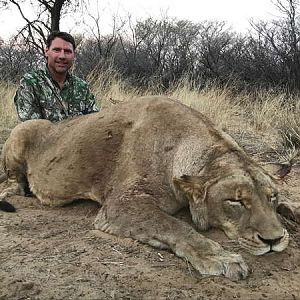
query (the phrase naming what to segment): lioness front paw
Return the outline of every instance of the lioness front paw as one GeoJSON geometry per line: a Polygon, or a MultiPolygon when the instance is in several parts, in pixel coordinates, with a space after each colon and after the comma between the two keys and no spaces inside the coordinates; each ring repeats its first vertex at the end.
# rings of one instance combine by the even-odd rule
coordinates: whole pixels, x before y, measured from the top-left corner
{"type": "Polygon", "coordinates": [[[249,269],[247,265],[240,254],[230,253],[226,251],[226,252],[222,253],[218,258],[218,260],[221,266],[222,271],[222,275],[235,281],[239,280],[244,279],[249,275],[249,269]]]}
{"type": "Polygon", "coordinates": [[[217,255],[212,255],[201,259],[201,262],[193,264],[194,266],[201,274],[206,275],[220,276],[222,275],[234,281],[245,279],[249,275],[249,270],[247,265],[239,254],[230,253],[230,252],[225,251],[217,255]]]}

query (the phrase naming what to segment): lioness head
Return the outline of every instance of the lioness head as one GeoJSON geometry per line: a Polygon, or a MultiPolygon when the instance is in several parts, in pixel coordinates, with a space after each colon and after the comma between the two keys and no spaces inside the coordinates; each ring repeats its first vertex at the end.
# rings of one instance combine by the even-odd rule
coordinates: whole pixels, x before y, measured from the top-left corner
{"type": "Polygon", "coordinates": [[[238,174],[227,176],[204,182],[200,176],[187,176],[185,175],[180,178],[174,178],[175,186],[181,190],[189,200],[190,209],[194,223],[202,230],[204,230],[211,226],[222,229],[229,238],[238,240],[243,248],[247,249],[252,255],[262,255],[272,251],[279,252],[284,250],[288,244],[288,234],[281,224],[276,213],[276,209],[278,202],[278,192],[272,179],[262,171],[256,169],[255,176],[246,172],[238,174]]]}

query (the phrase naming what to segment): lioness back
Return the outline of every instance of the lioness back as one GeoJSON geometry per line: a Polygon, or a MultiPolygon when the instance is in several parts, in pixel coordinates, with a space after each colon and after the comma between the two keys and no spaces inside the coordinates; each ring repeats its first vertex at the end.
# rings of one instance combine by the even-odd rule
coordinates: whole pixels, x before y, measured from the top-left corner
{"type": "MultiPolygon", "coordinates": [[[[63,201],[67,199],[89,198],[101,202],[105,194],[113,189],[116,178],[121,181],[127,176],[129,170],[135,169],[136,173],[168,172],[172,154],[179,140],[184,138],[195,130],[203,132],[203,136],[210,137],[208,133],[212,127],[211,123],[199,113],[191,110],[187,107],[167,98],[157,97],[142,97],[103,111],[54,124],[43,120],[27,121],[20,125],[22,130],[14,129],[20,141],[20,131],[24,140],[21,147],[22,153],[17,153],[18,158],[25,155],[28,181],[34,194],[49,204],[54,198],[63,201]],[[38,134],[33,134],[32,128],[35,123],[39,125],[46,122],[47,126],[38,134]],[[199,125],[199,115],[204,123],[199,125]],[[196,119],[189,122],[187,118],[196,119]],[[26,134],[26,129],[31,132],[26,134]],[[162,150],[166,155],[161,155],[162,150]]],[[[10,141],[15,139],[13,131],[10,141]]]]}

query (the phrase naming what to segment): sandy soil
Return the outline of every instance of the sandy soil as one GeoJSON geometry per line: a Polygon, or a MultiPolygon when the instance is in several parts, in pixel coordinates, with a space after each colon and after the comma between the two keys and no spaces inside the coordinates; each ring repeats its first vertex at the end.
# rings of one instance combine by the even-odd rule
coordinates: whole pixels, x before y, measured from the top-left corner
{"type": "MultiPolygon", "coordinates": [[[[49,208],[40,206],[34,198],[13,197],[11,202],[18,208],[17,213],[8,213],[0,212],[0,299],[286,299],[300,299],[300,225],[290,221],[284,221],[290,232],[291,240],[289,247],[283,253],[254,257],[244,252],[234,243],[227,240],[221,232],[211,231],[206,234],[219,242],[226,248],[241,253],[252,270],[248,279],[236,283],[222,277],[202,277],[189,264],[168,251],[158,250],[129,239],[119,238],[93,230],[92,222],[99,208],[94,202],[80,202],[61,208],[49,208]]],[[[300,171],[294,170],[282,184],[283,195],[295,203],[299,202],[300,171]]],[[[189,221],[186,211],[177,216],[189,221]]]]}

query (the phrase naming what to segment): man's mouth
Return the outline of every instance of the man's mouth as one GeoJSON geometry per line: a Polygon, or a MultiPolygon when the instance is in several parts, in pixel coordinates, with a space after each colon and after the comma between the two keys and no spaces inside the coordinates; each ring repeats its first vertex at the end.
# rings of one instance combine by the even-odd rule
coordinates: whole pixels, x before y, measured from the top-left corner
{"type": "Polygon", "coordinates": [[[56,62],[57,66],[61,67],[65,67],[69,65],[67,63],[57,62],[57,64],[56,62]]]}

